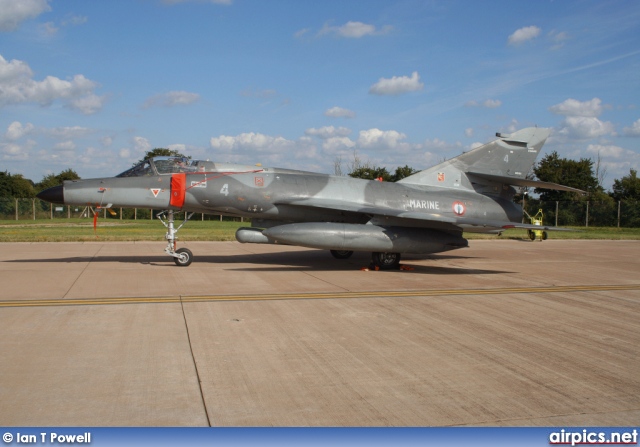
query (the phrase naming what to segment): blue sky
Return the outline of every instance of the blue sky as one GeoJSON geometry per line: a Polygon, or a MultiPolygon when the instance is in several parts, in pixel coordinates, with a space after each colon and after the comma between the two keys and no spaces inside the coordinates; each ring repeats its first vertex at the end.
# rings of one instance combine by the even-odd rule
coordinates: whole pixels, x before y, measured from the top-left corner
{"type": "Polygon", "coordinates": [[[531,1],[456,1],[168,0],[0,0],[0,169],[38,181],[47,174],[72,168],[83,178],[111,176],[124,170],[154,147],[171,147],[197,159],[284,167],[333,173],[338,159],[346,171],[355,158],[392,169],[407,164],[420,170],[491,140],[497,131],[507,132],[534,125],[554,129],[544,149],[572,159],[600,157],[606,171],[605,188],[640,165],[640,2],[595,0],[531,1]]]}

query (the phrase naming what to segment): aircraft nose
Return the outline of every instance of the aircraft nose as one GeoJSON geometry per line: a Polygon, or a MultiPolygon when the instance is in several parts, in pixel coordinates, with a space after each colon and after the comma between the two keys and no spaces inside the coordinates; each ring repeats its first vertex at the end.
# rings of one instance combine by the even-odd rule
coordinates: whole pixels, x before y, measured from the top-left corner
{"type": "Polygon", "coordinates": [[[42,191],[35,196],[42,200],[53,203],[60,204],[64,204],[64,189],[62,185],[51,187],[42,191]]]}

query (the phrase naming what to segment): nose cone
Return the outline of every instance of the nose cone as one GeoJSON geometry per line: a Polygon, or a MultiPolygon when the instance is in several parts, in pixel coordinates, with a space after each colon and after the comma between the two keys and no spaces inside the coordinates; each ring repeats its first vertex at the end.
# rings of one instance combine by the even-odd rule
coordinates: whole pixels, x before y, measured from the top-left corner
{"type": "Polygon", "coordinates": [[[44,190],[37,194],[37,198],[49,202],[59,204],[64,204],[64,189],[62,185],[58,185],[60,186],[55,186],[44,190]]]}

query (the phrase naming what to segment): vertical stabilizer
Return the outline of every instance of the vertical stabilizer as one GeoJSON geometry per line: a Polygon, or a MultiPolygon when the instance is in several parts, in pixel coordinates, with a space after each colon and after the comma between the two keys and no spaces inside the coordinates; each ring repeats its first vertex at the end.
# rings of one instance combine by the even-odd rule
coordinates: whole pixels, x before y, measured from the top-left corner
{"type": "Polygon", "coordinates": [[[498,139],[425,170],[398,181],[403,183],[447,187],[465,187],[471,189],[471,184],[466,174],[480,174],[517,179],[524,179],[534,164],[539,153],[550,133],[549,129],[532,127],[523,129],[511,134],[496,134],[498,139]]]}

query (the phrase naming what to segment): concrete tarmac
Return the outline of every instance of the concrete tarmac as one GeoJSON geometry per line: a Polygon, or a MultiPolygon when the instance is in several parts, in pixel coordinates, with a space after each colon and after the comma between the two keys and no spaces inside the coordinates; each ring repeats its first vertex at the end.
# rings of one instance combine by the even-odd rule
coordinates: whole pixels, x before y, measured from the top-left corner
{"type": "Polygon", "coordinates": [[[469,248],[439,255],[404,257],[409,271],[371,272],[359,270],[370,262],[366,253],[339,262],[324,251],[294,247],[240,244],[236,242],[189,242],[182,244],[194,251],[194,264],[179,269],[162,251],[163,242],[0,243],[0,426],[527,426],[640,425],[640,241],[559,241],[472,240],[469,248]]]}

